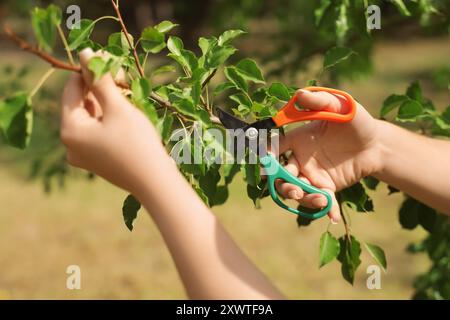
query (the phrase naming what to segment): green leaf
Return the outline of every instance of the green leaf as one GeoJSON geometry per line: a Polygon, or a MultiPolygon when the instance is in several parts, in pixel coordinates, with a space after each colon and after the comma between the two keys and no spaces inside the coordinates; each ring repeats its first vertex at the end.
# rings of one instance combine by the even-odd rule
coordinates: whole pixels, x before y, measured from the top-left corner
{"type": "Polygon", "coordinates": [[[207,206],[210,206],[208,197],[205,194],[201,188],[197,186],[194,186],[194,190],[195,190],[197,194],[207,206]]]}
{"type": "Polygon", "coordinates": [[[213,200],[213,205],[215,206],[224,204],[228,198],[229,194],[228,187],[226,186],[218,186],[215,194],[213,200]]]}
{"type": "Polygon", "coordinates": [[[268,194],[267,190],[264,189],[259,187],[260,186],[253,186],[249,184],[247,186],[247,195],[253,202],[256,209],[260,209],[260,199],[264,197],[267,193],[268,194]]]}
{"type": "Polygon", "coordinates": [[[246,183],[254,187],[258,186],[261,180],[260,171],[260,166],[257,164],[251,164],[247,163],[243,166],[244,172],[244,176],[246,183]]]}
{"type": "Polygon", "coordinates": [[[45,9],[40,8],[36,7],[31,13],[33,30],[38,41],[40,47],[47,51],[51,51],[55,43],[57,31],[56,27],[60,25],[62,17],[61,9],[55,5],[51,4],[45,9]]]}
{"type": "Polygon", "coordinates": [[[149,97],[151,90],[151,88],[149,80],[145,78],[137,78],[132,81],[131,89],[133,94],[132,99],[133,97],[133,101],[145,100],[149,97]]]}
{"type": "Polygon", "coordinates": [[[248,97],[247,95],[240,93],[239,94],[231,95],[229,98],[234,101],[238,103],[238,105],[243,105],[249,107],[253,106],[252,105],[252,102],[248,97]]]}
{"type": "Polygon", "coordinates": [[[411,14],[410,12],[404,3],[403,0],[391,0],[393,3],[397,8],[400,13],[404,16],[410,16],[411,14]]]}
{"type": "Polygon", "coordinates": [[[240,170],[240,165],[239,165],[235,163],[231,164],[225,164],[221,167],[223,167],[223,175],[225,179],[225,183],[226,185],[230,184],[235,176],[240,170]]]}
{"type": "Polygon", "coordinates": [[[226,90],[227,90],[231,89],[236,88],[235,84],[230,82],[226,82],[218,85],[217,86],[214,90],[214,94],[216,95],[226,90]]]}
{"type": "Polygon", "coordinates": [[[199,181],[199,185],[203,192],[208,198],[211,206],[212,203],[210,199],[214,199],[215,196],[217,191],[217,184],[219,183],[220,179],[220,175],[218,171],[214,169],[210,169],[204,176],[200,177],[199,181]]]}
{"type": "Polygon", "coordinates": [[[323,233],[320,239],[319,260],[319,268],[327,264],[337,257],[339,253],[340,249],[340,245],[338,240],[329,232],[328,231],[324,233],[323,233]]]}
{"type": "Polygon", "coordinates": [[[163,21],[154,27],[157,30],[162,33],[166,33],[180,25],[172,23],[171,21],[166,20],[164,21],[163,21]]]}
{"type": "Polygon", "coordinates": [[[139,102],[135,102],[137,105],[154,125],[157,126],[159,120],[155,105],[147,99],[148,100],[140,100],[139,102]]]}
{"type": "Polygon", "coordinates": [[[449,106],[445,109],[446,110],[442,112],[442,116],[441,114],[443,120],[448,124],[450,124],[450,106],[449,106]]]}
{"type": "Polygon", "coordinates": [[[197,115],[195,107],[193,103],[188,99],[184,98],[185,99],[180,99],[174,102],[173,101],[173,106],[181,113],[185,115],[193,117],[197,117],[197,115]]]}
{"type": "MultiPolygon", "coordinates": [[[[305,218],[302,216],[298,215],[296,221],[299,228],[303,226],[303,227],[308,226],[314,221],[313,219],[305,218]]],[[[310,209],[302,206],[299,206],[298,209],[299,210],[303,212],[309,212],[306,210],[310,209]]],[[[315,212],[314,210],[313,212],[315,212]]]]}
{"type": "Polygon", "coordinates": [[[346,47],[340,46],[337,47],[334,47],[330,49],[326,52],[324,57],[323,68],[326,69],[334,66],[347,59],[352,55],[356,53],[351,49],[346,47]]]}
{"type": "Polygon", "coordinates": [[[380,247],[376,245],[368,243],[365,243],[365,246],[369,253],[374,259],[383,269],[386,273],[387,266],[387,262],[385,254],[383,249],[380,247]]]}
{"type": "Polygon", "coordinates": [[[214,69],[224,64],[227,59],[236,52],[236,49],[230,46],[225,46],[223,47],[215,47],[207,53],[205,67],[210,69],[214,69]]]}
{"type": "MultiPolygon", "coordinates": [[[[117,48],[117,52],[121,54],[118,55],[127,55],[130,51],[131,48],[124,33],[122,32],[112,33],[108,38],[108,47],[117,48]]],[[[132,35],[129,35],[130,38],[133,45],[133,40],[132,35]]]]}
{"type": "Polygon", "coordinates": [[[349,29],[347,14],[347,3],[348,2],[344,1],[340,4],[338,11],[338,16],[335,23],[336,28],[336,32],[337,42],[340,45],[344,44],[345,38],[349,29]]]}
{"type": "Polygon", "coordinates": [[[402,103],[398,111],[397,118],[397,120],[401,121],[404,120],[412,120],[416,118],[422,114],[423,113],[423,109],[422,105],[418,102],[414,100],[407,100],[402,103]]]}
{"type": "Polygon", "coordinates": [[[0,102],[0,128],[4,136],[7,143],[12,146],[23,149],[28,145],[32,129],[33,117],[33,112],[31,108],[31,101],[26,93],[17,93],[17,94],[0,102]]]}
{"type": "Polygon", "coordinates": [[[177,37],[172,36],[168,38],[167,47],[171,53],[167,55],[178,62],[181,66],[187,70],[192,73],[198,66],[198,60],[195,55],[192,51],[186,50],[183,48],[183,44],[181,40],[177,37]]]}
{"type": "Polygon", "coordinates": [[[314,10],[315,22],[316,26],[319,26],[320,22],[321,22],[324,15],[327,10],[330,6],[331,4],[331,0],[320,0],[320,5],[314,10]]]}
{"type": "Polygon", "coordinates": [[[226,67],[224,71],[226,78],[232,83],[239,89],[245,92],[249,91],[248,90],[248,85],[244,78],[237,72],[235,67],[226,67]]]}
{"type": "Polygon", "coordinates": [[[437,220],[437,212],[433,209],[425,205],[426,204],[419,203],[419,207],[418,220],[420,225],[426,230],[431,233],[435,231],[437,220]]]}
{"type": "Polygon", "coordinates": [[[158,131],[160,134],[164,143],[167,143],[170,138],[170,137],[172,130],[174,119],[172,115],[170,114],[166,114],[163,119],[159,120],[157,127],[158,131]]]}
{"type": "Polygon", "coordinates": [[[365,176],[367,177],[363,178],[364,185],[369,189],[372,190],[376,190],[376,189],[380,182],[379,180],[371,176],[365,176]]]}
{"type": "Polygon", "coordinates": [[[359,243],[354,236],[350,236],[350,240],[344,236],[339,238],[340,248],[338,259],[341,263],[341,272],[344,278],[348,282],[353,285],[356,271],[361,263],[360,257],[361,251],[361,247],[359,243]]]}
{"type": "Polygon", "coordinates": [[[264,111],[265,105],[257,102],[253,102],[251,106],[251,111],[254,113],[260,113],[263,109],[264,111]]]}
{"type": "Polygon", "coordinates": [[[241,30],[230,30],[226,31],[220,36],[218,40],[218,44],[219,46],[223,46],[228,44],[232,41],[237,37],[243,34],[245,34],[245,32],[241,30]]]}
{"type": "Polygon", "coordinates": [[[89,40],[90,34],[91,36],[93,29],[94,31],[95,22],[89,19],[83,19],[81,20],[80,21],[80,28],[75,28],[71,30],[68,36],[68,42],[70,51],[71,50],[75,50],[79,48],[85,41],[89,40]]]}
{"type": "Polygon", "coordinates": [[[373,211],[373,203],[372,201],[366,192],[362,184],[358,182],[354,185],[345,189],[341,190],[338,194],[337,198],[339,199],[341,203],[346,205],[352,209],[358,212],[369,212],[373,211]]]}
{"type": "Polygon", "coordinates": [[[205,56],[207,55],[210,50],[211,50],[216,46],[217,42],[217,38],[213,37],[210,38],[200,37],[198,41],[198,44],[202,52],[202,55],[205,56]]]}
{"type": "Polygon", "coordinates": [[[404,102],[408,100],[408,96],[402,95],[392,94],[384,100],[380,113],[380,117],[383,118],[390,112],[399,106],[404,102]]]}
{"type": "Polygon", "coordinates": [[[419,203],[415,200],[411,198],[407,198],[402,204],[400,209],[399,212],[399,221],[402,227],[402,228],[411,230],[416,228],[419,223],[419,203]]]}
{"type": "Polygon", "coordinates": [[[422,91],[418,82],[416,81],[412,82],[408,88],[407,87],[406,95],[410,98],[417,101],[417,102],[422,103],[424,102],[422,91]]]}
{"type": "Polygon", "coordinates": [[[172,65],[163,65],[154,70],[151,74],[152,77],[157,75],[165,73],[174,72],[176,71],[176,68],[172,65]]]}
{"type": "Polygon", "coordinates": [[[153,27],[147,27],[142,31],[141,36],[141,45],[143,49],[145,52],[156,53],[160,52],[160,51],[166,47],[165,38],[164,34],[153,27]]]}
{"type": "Polygon", "coordinates": [[[288,88],[283,84],[278,82],[274,82],[270,87],[268,91],[269,95],[270,95],[276,98],[281,101],[286,101],[290,100],[290,96],[288,88]]]}
{"type": "Polygon", "coordinates": [[[183,43],[181,39],[177,37],[173,36],[170,36],[167,42],[167,46],[170,52],[172,53],[176,56],[181,56],[181,50],[183,50],[183,43]]]}
{"type": "Polygon", "coordinates": [[[236,66],[236,71],[245,79],[249,81],[251,81],[255,83],[260,83],[264,84],[265,82],[264,78],[261,71],[257,65],[255,61],[247,58],[240,61],[236,66]]]}
{"type": "Polygon", "coordinates": [[[91,59],[88,64],[88,68],[94,75],[94,81],[96,81],[109,72],[114,75],[115,74],[116,74],[121,65],[121,64],[120,60],[109,57],[110,58],[97,56],[91,59]]]}
{"type": "Polygon", "coordinates": [[[133,223],[136,218],[137,218],[137,214],[141,207],[140,203],[132,194],[128,195],[124,201],[123,205],[122,210],[124,221],[129,230],[132,231],[133,229],[133,223]]]}

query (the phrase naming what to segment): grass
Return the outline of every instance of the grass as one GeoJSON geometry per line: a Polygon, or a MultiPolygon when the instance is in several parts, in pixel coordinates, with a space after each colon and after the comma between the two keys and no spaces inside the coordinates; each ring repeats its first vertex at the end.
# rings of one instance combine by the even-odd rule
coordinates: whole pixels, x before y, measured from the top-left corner
{"type": "MultiPolygon", "coordinates": [[[[147,215],[142,211],[131,234],[123,223],[120,210],[125,193],[99,179],[91,182],[81,179],[72,180],[65,189],[46,195],[39,183],[26,181],[22,170],[11,169],[15,165],[3,163],[0,167],[0,235],[0,298],[25,299],[96,299],[100,298],[125,299],[182,299],[186,297],[171,259],[157,230],[147,215]],[[66,268],[73,264],[80,265],[82,272],[82,290],[66,290],[66,268]]],[[[424,256],[407,254],[404,249],[408,243],[423,238],[424,232],[419,229],[412,232],[402,230],[397,221],[397,212],[401,199],[399,195],[387,196],[387,188],[382,188],[373,195],[376,213],[351,213],[352,231],[362,240],[385,247],[388,260],[388,272],[382,275],[382,290],[369,290],[366,286],[366,267],[374,262],[363,249],[363,258],[353,288],[341,278],[338,262],[334,262],[318,270],[318,245],[320,234],[328,228],[328,221],[324,218],[307,228],[297,229],[295,216],[282,211],[267,199],[262,202],[263,210],[255,210],[245,195],[244,186],[238,177],[232,188],[228,203],[213,210],[236,241],[257,266],[291,299],[408,299],[412,293],[411,283],[415,275],[426,270],[428,263],[424,256]]],[[[413,75],[448,64],[449,41],[440,39],[419,41],[400,43],[386,43],[375,51],[375,75],[355,83],[342,85],[343,89],[348,90],[373,112],[378,109],[386,95],[393,92],[403,92],[413,75]]],[[[26,56],[5,53],[12,63],[21,63],[26,56]]],[[[433,96],[441,106],[448,102],[448,95],[433,96]]],[[[329,228],[336,235],[341,235],[344,228],[340,225],[329,228]]]]}

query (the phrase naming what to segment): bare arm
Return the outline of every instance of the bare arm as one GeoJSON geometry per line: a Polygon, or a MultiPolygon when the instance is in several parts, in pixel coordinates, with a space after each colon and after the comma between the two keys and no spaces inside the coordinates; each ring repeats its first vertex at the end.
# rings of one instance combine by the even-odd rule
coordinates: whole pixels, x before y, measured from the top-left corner
{"type": "Polygon", "coordinates": [[[429,138],[408,131],[404,129],[386,122],[380,122],[379,127],[381,132],[380,137],[383,148],[382,156],[383,158],[383,166],[379,172],[375,174],[377,178],[403,191],[412,197],[443,213],[450,214],[450,141],[429,138]]]}

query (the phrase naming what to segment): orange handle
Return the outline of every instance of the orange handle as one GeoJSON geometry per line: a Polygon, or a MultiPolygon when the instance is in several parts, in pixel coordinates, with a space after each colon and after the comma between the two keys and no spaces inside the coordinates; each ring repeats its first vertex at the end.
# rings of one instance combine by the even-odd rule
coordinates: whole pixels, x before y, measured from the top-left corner
{"type": "Polygon", "coordinates": [[[347,102],[349,110],[346,114],[342,114],[326,111],[303,111],[296,108],[297,97],[296,93],[285,106],[272,118],[276,125],[280,127],[293,122],[313,120],[323,120],[337,122],[348,122],[352,120],[356,112],[356,102],[351,95],[343,91],[335,89],[323,87],[305,87],[304,90],[313,91],[324,91],[344,97],[347,102]]]}

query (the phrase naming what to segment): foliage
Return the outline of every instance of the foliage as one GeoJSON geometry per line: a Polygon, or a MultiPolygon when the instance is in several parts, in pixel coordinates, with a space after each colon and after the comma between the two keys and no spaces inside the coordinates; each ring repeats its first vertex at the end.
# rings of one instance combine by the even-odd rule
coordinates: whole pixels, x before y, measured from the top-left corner
{"type": "MultiPolygon", "coordinates": [[[[108,72],[116,73],[121,67],[127,75],[126,92],[128,97],[155,125],[172,156],[182,156],[184,149],[202,154],[206,151],[206,144],[195,144],[193,139],[188,139],[196,130],[203,129],[203,141],[214,143],[215,152],[221,153],[225,148],[204,129],[215,128],[223,130],[214,118],[213,109],[217,101],[225,102],[234,114],[246,120],[255,120],[268,117],[276,113],[278,107],[290,98],[296,88],[279,82],[265,82],[271,76],[297,72],[305,69],[316,55],[323,55],[323,65],[317,79],[309,80],[308,85],[317,85],[318,81],[337,80],[343,77],[353,78],[371,71],[370,53],[376,37],[366,27],[366,9],[369,4],[377,4],[388,12],[384,30],[395,28],[398,14],[405,18],[417,16],[423,29],[442,30],[443,25],[448,27],[448,18],[444,13],[450,11],[446,2],[429,0],[411,1],[359,1],[337,0],[305,1],[287,0],[283,5],[263,10],[273,2],[229,0],[221,2],[212,17],[217,23],[232,28],[217,36],[198,38],[198,48],[188,48],[180,37],[175,36],[178,25],[166,20],[144,29],[136,39],[127,31],[117,6],[118,1],[111,1],[117,16],[105,16],[94,20],[82,19],[79,29],[72,29],[67,36],[61,29],[62,11],[55,5],[34,9],[31,14],[31,23],[37,43],[37,50],[44,53],[55,51],[58,36],[67,51],[69,63],[57,60],[52,62],[53,68],[78,71],[72,55],[87,47],[108,53],[91,61],[89,67],[97,79],[108,72]],[[279,62],[264,76],[254,59],[239,56],[233,42],[246,34],[234,26],[245,26],[248,20],[268,11],[278,23],[279,28],[269,35],[277,48],[263,58],[262,63],[279,62]],[[120,28],[101,43],[94,41],[92,36],[98,24],[105,20],[117,22],[120,28]],[[164,63],[155,68],[145,67],[154,55],[167,57],[164,63]],[[164,73],[168,74],[169,81],[156,83],[156,76],[164,73]],[[213,85],[210,81],[220,73],[226,81],[213,85]],[[184,137],[174,144],[170,138],[181,132],[184,137]],[[286,13],[302,13],[302,20],[296,15],[286,13]],[[298,27],[299,19],[303,21],[302,29],[298,27]]],[[[400,224],[407,229],[413,229],[420,225],[430,234],[422,243],[412,245],[407,249],[412,252],[426,251],[432,261],[430,271],[417,278],[415,298],[439,299],[449,298],[450,286],[449,272],[450,246],[449,219],[413,199],[406,196],[399,213],[400,224]]],[[[343,278],[353,285],[357,270],[361,263],[360,255],[363,247],[386,272],[387,264],[385,253],[378,245],[363,243],[350,233],[349,211],[368,213],[374,211],[374,206],[366,191],[376,189],[380,183],[369,176],[362,182],[337,193],[347,233],[337,238],[328,230],[320,237],[319,256],[319,268],[336,259],[340,263],[343,278]]],[[[246,182],[248,196],[258,208],[261,199],[268,196],[257,165],[243,164],[219,164],[212,161],[198,164],[181,164],[180,170],[204,202],[212,207],[227,202],[229,184],[240,173],[246,182]]],[[[450,137],[450,107],[441,113],[423,94],[418,82],[413,82],[404,94],[391,94],[384,102],[379,116],[384,119],[396,113],[392,120],[427,135],[450,137]]],[[[32,106],[36,93],[51,74],[51,69],[28,94],[15,81],[7,84],[0,83],[5,95],[0,102],[0,129],[6,143],[18,148],[28,147],[35,111],[32,106]]],[[[131,230],[141,204],[130,194],[125,200],[122,210],[126,226],[131,230]]],[[[52,176],[63,177],[67,169],[58,156],[44,171],[47,187],[52,176]]],[[[441,88],[449,88],[448,70],[441,70],[434,75],[441,88]]],[[[312,221],[298,217],[299,226],[309,225],[312,221]]],[[[41,170],[42,162],[34,162],[35,172],[41,170]]],[[[17,77],[23,76],[19,70],[17,77]]]]}

